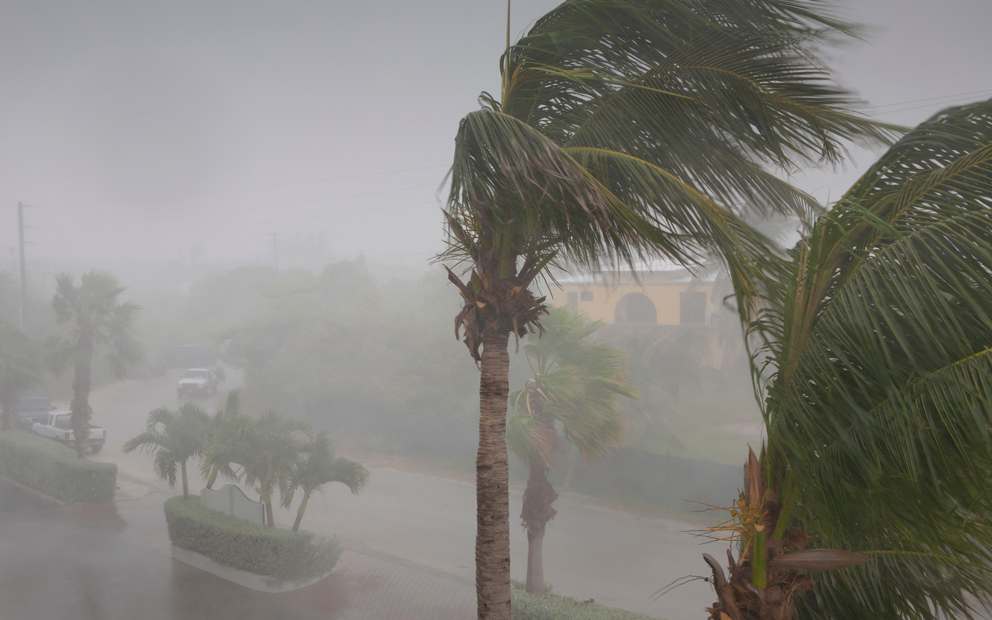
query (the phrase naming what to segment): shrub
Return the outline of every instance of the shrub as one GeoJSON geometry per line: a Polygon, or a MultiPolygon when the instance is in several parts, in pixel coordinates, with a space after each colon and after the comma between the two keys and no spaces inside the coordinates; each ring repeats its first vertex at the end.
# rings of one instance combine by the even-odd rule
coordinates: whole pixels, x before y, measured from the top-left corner
{"type": "Polygon", "coordinates": [[[223,565],[283,580],[304,581],[330,572],[337,562],[340,552],[335,541],[313,541],[314,535],[308,532],[293,532],[250,523],[200,506],[198,497],[191,497],[187,502],[179,495],[166,501],[164,507],[170,540],[174,546],[201,554],[223,565]]]}
{"type": "Polygon", "coordinates": [[[657,620],[647,615],[609,607],[594,603],[581,602],[573,598],[553,593],[549,586],[545,595],[532,595],[527,593],[519,582],[513,582],[511,593],[511,620],[657,620]]]}
{"type": "Polygon", "coordinates": [[[0,432],[0,474],[30,488],[67,503],[109,501],[113,499],[116,486],[117,465],[110,463],[100,463],[77,458],[76,451],[55,441],[18,430],[0,432]]]}

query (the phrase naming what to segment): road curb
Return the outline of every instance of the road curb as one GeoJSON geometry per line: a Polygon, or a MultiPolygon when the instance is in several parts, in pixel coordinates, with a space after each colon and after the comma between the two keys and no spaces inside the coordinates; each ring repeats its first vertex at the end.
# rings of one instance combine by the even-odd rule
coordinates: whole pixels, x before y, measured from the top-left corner
{"type": "Polygon", "coordinates": [[[47,495],[39,491],[24,485],[14,480],[0,474],[0,479],[10,484],[15,487],[28,493],[39,499],[53,504],[61,508],[65,508],[67,503],[47,495]]]}

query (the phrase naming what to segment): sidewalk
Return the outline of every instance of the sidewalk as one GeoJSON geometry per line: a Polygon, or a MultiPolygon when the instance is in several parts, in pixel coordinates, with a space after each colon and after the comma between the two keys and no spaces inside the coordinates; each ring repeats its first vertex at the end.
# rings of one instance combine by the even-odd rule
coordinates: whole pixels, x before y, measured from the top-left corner
{"type": "MultiPolygon", "coordinates": [[[[308,609],[324,617],[340,620],[430,620],[441,618],[456,620],[471,620],[476,617],[475,594],[473,589],[437,574],[429,569],[421,570],[411,563],[403,562],[405,566],[345,548],[333,573],[322,581],[295,591],[273,595],[290,604],[308,609]]],[[[166,496],[125,478],[119,478],[118,498],[111,502],[72,505],[67,508],[68,513],[79,519],[111,528],[134,540],[143,547],[171,557],[171,544],[168,537],[163,508],[166,496]]]]}

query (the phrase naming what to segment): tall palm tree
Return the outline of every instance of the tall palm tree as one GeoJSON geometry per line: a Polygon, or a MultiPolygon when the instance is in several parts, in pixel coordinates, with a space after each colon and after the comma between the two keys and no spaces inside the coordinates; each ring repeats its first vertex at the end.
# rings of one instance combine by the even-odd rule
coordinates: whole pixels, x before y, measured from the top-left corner
{"type": "Polygon", "coordinates": [[[40,382],[41,369],[38,349],[29,337],[12,325],[0,320],[0,406],[2,406],[2,422],[0,430],[10,430],[16,423],[14,419],[17,410],[19,394],[40,382]]]}
{"type": "Polygon", "coordinates": [[[204,449],[201,455],[201,474],[206,480],[206,488],[211,490],[219,474],[231,480],[235,480],[239,477],[232,464],[244,450],[252,420],[241,412],[239,392],[236,390],[229,393],[224,409],[218,411],[210,419],[207,429],[204,449]]]}
{"type": "Polygon", "coordinates": [[[712,609],[712,618],[809,618],[975,618],[974,603],[992,605],[992,496],[987,489],[992,463],[992,100],[942,111],[905,136],[870,169],[782,262],[779,280],[771,283],[751,332],[764,343],[754,354],[766,363],[760,375],[768,437],[766,455],[749,459],[750,488],[738,503],[735,526],[744,540],[744,552],[731,562],[729,580],[715,567],[719,601],[712,609]],[[815,570],[849,566],[839,573],[815,570]],[[811,544],[826,550],[803,549],[811,544]]]}
{"type": "Polygon", "coordinates": [[[323,486],[329,483],[338,482],[347,486],[352,493],[356,495],[368,484],[369,472],[364,466],[348,459],[336,457],[334,448],[327,431],[320,431],[317,435],[308,441],[303,448],[303,453],[295,465],[289,478],[288,491],[282,497],[282,507],[289,507],[294,497],[296,489],[302,489],[303,497],[292,530],[297,532],[307,507],[309,499],[314,491],[321,491],[323,486]]]}
{"type": "Polygon", "coordinates": [[[76,448],[80,459],[88,446],[89,422],[92,412],[88,401],[91,387],[91,366],[93,357],[99,347],[107,350],[107,362],[116,377],[122,380],[127,366],[139,362],[143,356],[132,334],[133,321],[141,307],[131,302],[120,302],[119,298],[128,288],[107,272],[92,270],[81,276],[79,286],[75,286],[75,277],[64,272],[56,277],[56,291],[52,303],[58,325],[64,326],[53,342],[52,366],[56,372],[61,372],[70,366],[74,369],[73,395],[70,407],[76,448]]]}
{"type": "Polygon", "coordinates": [[[284,497],[289,491],[291,476],[300,458],[305,444],[297,437],[297,433],[309,430],[309,426],[305,421],[291,418],[277,412],[269,411],[258,418],[253,418],[246,430],[245,439],[233,463],[240,467],[245,483],[255,489],[266,509],[266,519],[269,527],[275,527],[272,500],[275,490],[279,489],[284,497]]]}
{"type": "Polygon", "coordinates": [[[557,514],[552,504],[558,497],[548,478],[548,472],[566,441],[574,444],[585,461],[591,463],[606,455],[610,449],[622,445],[625,424],[619,404],[620,397],[637,398],[637,391],[631,384],[625,368],[625,356],[623,352],[607,344],[589,342],[591,335],[603,326],[603,322],[590,322],[581,316],[571,314],[567,308],[554,308],[543,322],[545,331],[541,337],[529,336],[523,348],[533,373],[523,389],[511,396],[514,412],[508,421],[507,440],[510,449],[529,469],[529,477],[523,497],[522,522],[528,533],[527,591],[536,594],[545,593],[543,570],[543,541],[547,524],[557,514]]]}
{"type": "Polygon", "coordinates": [[[123,453],[130,453],[136,451],[155,455],[155,470],[160,479],[167,481],[172,488],[176,485],[177,467],[180,471],[184,499],[188,501],[189,495],[187,469],[186,465],[188,460],[200,456],[205,446],[204,438],[209,424],[209,415],[194,403],[184,403],[177,411],[161,408],[149,412],[145,432],[126,442],[123,446],[123,453]]]}
{"type": "Polygon", "coordinates": [[[568,0],[541,19],[503,55],[501,97],[482,94],[483,108],[464,117],[458,128],[446,213],[449,247],[440,259],[462,264],[465,273],[448,272],[465,300],[455,322],[480,370],[480,434],[477,468],[476,583],[480,618],[509,618],[509,511],[505,427],[508,392],[508,340],[538,330],[545,304],[528,288],[550,263],[575,266],[631,263],[661,257],[692,268],[709,255],[725,261],[737,290],[751,289],[751,250],[760,255],[762,242],[736,213],[742,205],[757,205],[768,212],[791,212],[806,218],[818,208],[814,201],[765,169],[840,160],[843,140],[884,141],[889,131],[846,110],[856,99],[832,83],[816,57],[822,43],[851,29],[831,16],[829,7],[817,0],[709,0],[568,0]]]}

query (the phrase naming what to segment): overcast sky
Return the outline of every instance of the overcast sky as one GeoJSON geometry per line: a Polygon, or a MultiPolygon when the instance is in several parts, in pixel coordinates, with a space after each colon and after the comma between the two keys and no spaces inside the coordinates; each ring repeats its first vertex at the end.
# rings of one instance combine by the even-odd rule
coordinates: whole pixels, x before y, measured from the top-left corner
{"type": "MultiPolygon", "coordinates": [[[[506,4],[501,0],[456,0],[355,2],[215,0],[210,2],[66,1],[4,0],[0,14],[0,269],[12,269],[17,243],[16,203],[27,203],[28,264],[56,260],[91,266],[126,260],[188,259],[198,245],[205,261],[265,261],[271,254],[271,233],[290,239],[322,232],[335,256],[346,259],[362,252],[371,260],[388,264],[421,265],[441,247],[441,222],[436,193],[450,162],[458,119],[477,107],[478,92],[499,90],[498,58],[504,46],[506,4]]],[[[861,93],[878,119],[914,126],[945,105],[992,97],[992,3],[988,0],[860,0],[847,9],[848,17],[875,27],[868,40],[832,54],[837,80],[861,93]]],[[[822,199],[839,196],[876,155],[858,152],[846,172],[811,173],[793,180],[822,199]]],[[[557,2],[516,1],[511,28],[518,33],[557,2]]]]}

